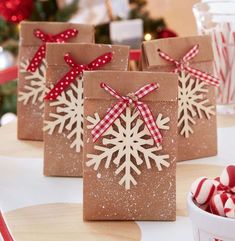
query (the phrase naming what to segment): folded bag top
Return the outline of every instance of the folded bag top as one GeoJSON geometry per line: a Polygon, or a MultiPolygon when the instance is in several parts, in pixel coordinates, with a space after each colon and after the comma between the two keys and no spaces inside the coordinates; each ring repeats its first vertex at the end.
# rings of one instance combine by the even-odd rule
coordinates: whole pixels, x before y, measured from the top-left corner
{"type": "Polygon", "coordinates": [[[129,46],[119,45],[96,44],[90,43],[80,43],[62,44],[58,45],[54,43],[47,43],[47,51],[46,55],[47,65],[53,67],[59,65],[64,66],[68,66],[64,59],[64,56],[69,53],[72,55],[74,60],[79,64],[88,64],[96,58],[106,53],[111,52],[113,55],[112,61],[106,65],[103,66],[102,69],[110,70],[108,69],[117,70],[127,70],[128,63],[129,57],[129,46]]]}
{"type": "MultiPolygon", "coordinates": [[[[145,67],[149,68],[159,66],[169,66],[169,62],[165,61],[162,57],[159,56],[158,51],[159,49],[165,52],[175,59],[180,60],[186,52],[187,53],[195,44],[199,43],[199,53],[193,59],[189,61],[190,63],[205,62],[213,60],[213,53],[211,44],[211,40],[210,36],[192,36],[194,37],[178,38],[169,38],[143,42],[142,48],[144,56],[143,55],[145,67]]],[[[171,67],[174,67],[173,63],[171,67]]]]}
{"type": "Polygon", "coordinates": [[[150,94],[145,96],[140,100],[154,102],[161,101],[165,102],[166,101],[174,102],[177,101],[177,82],[175,82],[176,74],[168,73],[163,73],[143,72],[145,73],[131,71],[123,74],[131,77],[127,78],[121,79],[122,73],[114,71],[106,71],[98,72],[100,71],[86,72],[85,70],[84,75],[85,79],[89,78],[89,84],[86,80],[84,83],[85,95],[85,99],[90,100],[115,100],[116,98],[111,95],[107,94],[100,86],[102,82],[106,83],[107,80],[109,84],[113,88],[118,90],[118,92],[125,96],[131,92],[136,91],[145,85],[153,83],[158,83],[159,87],[157,91],[154,91],[150,94]],[[112,77],[116,74],[120,75],[119,76],[118,81],[112,77]],[[171,88],[168,87],[171,86],[171,88]]]}
{"type": "Polygon", "coordinates": [[[69,23],[55,22],[36,22],[22,21],[20,25],[20,40],[19,42],[20,46],[39,46],[42,44],[42,40],[39,38],[35,36],[35,31],[40,30],[46,34],[55,35],[56,35],[68,29],[78,30],[78,34],[75,37],[70,39],[68,42],[72,42],[76,43],[77,42],[81,42],[79,43],[85,42],[89,43],[94,42],[94,28],[92,25],[84,24],[69,23]]]}

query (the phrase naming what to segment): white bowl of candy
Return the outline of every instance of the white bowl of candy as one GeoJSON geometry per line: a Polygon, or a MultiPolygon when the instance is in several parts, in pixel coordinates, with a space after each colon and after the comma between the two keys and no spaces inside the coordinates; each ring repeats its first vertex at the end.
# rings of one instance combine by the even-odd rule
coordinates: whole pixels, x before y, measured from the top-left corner
{"type": "Polygon", "coordinates": [[[210,179],[205,177],[200,177],[192,184],[190,193],[187,200],[189,213],[190,218],[192,222],[194,237],[195,241],[235,241],[235,166],[227,166],[223,171],[220,177],[214,179],[210,179]]]}

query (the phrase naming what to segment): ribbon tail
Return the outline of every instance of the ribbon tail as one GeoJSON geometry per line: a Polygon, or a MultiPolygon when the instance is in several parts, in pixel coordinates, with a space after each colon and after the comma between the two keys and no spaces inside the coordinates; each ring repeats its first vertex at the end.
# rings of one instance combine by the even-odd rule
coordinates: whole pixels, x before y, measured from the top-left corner
{"type": "Polygon", "coordinates": [[[166,60],[167,61],[174,63],[175,63],[175,60],[168,55],[168,54],[164,52],[159,49],[157,50],[158,52],[160,57],[166,60]]]}
{"type": "Polygon", "coordinates": [[[219,79],[209,74],[197,69],[189,67],[185,67],[186,70],[192,75],[196,78],[201,80],[205,82],[210,85],[212,85],[218,87],[219,85],[219,79]]]}
{"type": "Polygon", "coordinates": [[[35,72],[40,65],[41,65],[42,61],[45,57],[46,49],[46,45],[44,44],[42,45],[41,45],[30,62],[27,68],[27,71],[31,72],[35,72]]]}
{"type": "Polygon", "coordinates": [[[195,57],[199,52],[199,45],[197,44],[193,46],[186,54],[183,58],[183,61],[187,62],[195,57]]]}
{"type": "Polygon", "coordinates": [[[94,60],[90,63],[88,65],[89,69],[95,70],[105,65],[110,62],[111,62],[111,61],[113,57],[113,56],[112,52],[108,52],[100,56],[94,60]]]}
{"type": "Polygon", "coordinates": [[[146,85],[141,88],[137,91],[135,92],[135,96],[139,99],[140,99],[149,94],[155,90],[159,88],[159,84],[155,83],[151,83],[151,84],[146,85]]]}
{"type": "Polygon", "coordinates": [[[116,98],[120,100],[121,99],[123,99],[122,96],[109,86],[102,82],[100,86],[109,93],[116,98]]]}
{"type": "Polygon", "coordinates": [[[93,140],[93,142],[96,142],[99,137],[109,128],[122,113],[126,108],[127,107],[127,103],[123,101],[120,101],[112,107],[111,108],[102,120],[99,121],[97,125],[95,125],[91,132],[93,140]]]}
{"type": "Polygon", "coordinates": [[[36,37],[40,39],[44,42],[46,42],[49,37],[49,35],[44,32],[43,31],[39,29],[35,29],[34,33],[35,37],[36,37]]]}
{"type": "Polygon", "coordinates": [[[72,69],[56,84],[44,98],[45,100],[49,100],[51,101],[57,99],[58,96],[74,81],[77,77],[79,73],[77,72],[73,69],[72,69]]]}
{"type": "Polygon", "coordinates": [[[67,64],[71,67],[76,67],[77,65],[76,61],[74,60],[70,53],[68,53],[64,55],[64,59],[67,64]]]}
{"type": "Polygon", "coordinates": [[[137,106],[137,108],[143,119],[154,141],[157,145],[161,143],[162,143],[163,138],[157,125],[152,113],[147,104],[142,103],[138,103],[137,106]]]}
{"type": "Polygon", "coordinates": [[[74,37],[78,34],[78,30],[76,29],[68,29],[66,30],[61,32],[55,35],[54,34],[54,38],[55,38],[57,42],[63,42],[69,39],[70,38],[74,37]]]}

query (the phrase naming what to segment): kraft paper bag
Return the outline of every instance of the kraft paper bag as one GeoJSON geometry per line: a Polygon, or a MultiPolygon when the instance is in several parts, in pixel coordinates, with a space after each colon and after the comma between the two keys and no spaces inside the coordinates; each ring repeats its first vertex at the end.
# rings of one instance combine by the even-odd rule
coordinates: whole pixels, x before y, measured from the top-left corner
{"type": "MultiPolygon", "coordinates": [[[[18,117],[18,139],[27,140],[35,140],[39,141],[43,140],[43,133],[42,129],[43,125],[43,114],[44,102],[43,102],[45,86],[45,82],[46,62],[44,57],[38,67],[31,71],[28,68],[30,63],[40,47],[44,44],[40,36],[49,34],[52,35],[62,34],[58,37],[59,41],[65,38],[64,42],[85,42],[90,43],[94,42],[94,28],[90,25],[68,23],[48,22],[29,22],[23,21],[20,25],[20,32],[19,55],[18,90],[17,115],[18,117]],[[70,30],[67,35],[62,33],[67,30],[70,30]],[[39,30],[39,37],[34,36],[39,30]]],[[[38,62],[37,56],[34,62],[38,62]]]]}
{"type": "Polygon", "coordinates": [[[85,119],[84,126],[84,156],[83,165],[84,169],[83,176],[84,180],[83,205],[84,220],[175,220],[176,216],[176,203],[175,182],[177,151],[177,74],[167,73],[133,72],[110,71],[95,71],[91,72],[85,72],[84,77],[84,115],[85,119]],[[132,104],[127,106],[121,114],[103,134],[93,143],[92,130],[99,125],[100,120],[104,119],[108,112],[112,111],[113,106],[122,100],[113,96],[102,88],[104,84],[109,86],[121,96],[132,98],[137,101],[134,93],[141,88],[149,84],[159,85],[158,89],[153,91],[142,98],[138,100],[147,105],[153,116],[153,120],[157,125],[162,137],[162,143],[157,145],[154,141],[146,125],[135,106],[132,104]],[[171,84],[171,88],[167,87],[171,84]]]}
{"type": "MultiPolygon", "coordinates": [[[[198,78],[196,78],[186,71],[183,70],[178,73],[179,79],[179,89],[178,132],[178,143],[179,147],[178,160],[181,161],[212,156],[217,155],[217,139],[216,116],[216,108],[215,87],[198,78]]],[[[175,70],[175,65],[159,56],[159,51],[166,53],[175,60],[182,61],[183,56],[194,46],[198,44],[198,52],[195,57],[185,63],[188,66],[203,71],[213,76],[213,55],[210,36],[194,36],[196,37],[174,38],[155,40],[143,43],[142,48],[142,56],[141,65],[142,70],[149,70],[159,72],[171,72],[175,70]]],[[[171,84],[167,87],[171,89],[171,84]]]]}
{"type": "MultiPolygon", "coordinates": [[[[67,87],[55,100],[45,100],[45,107],[44,130],[44,174],[48,176],[82,176],[82,167],[83,147],[86,143],[83,140],[83,101],[83,82],[82,73],[76,77],[76,80],[72,81],[67,87]]],[[[99,64],[106,60],[106,54],[111,54],[112,56],[111,61],[97,68],[97,70],[127,70],[128,65],[129,47],[125,46],[120,46],[96,44],[76,44],[48,44],[46,56],[47,65],[46,82],[46,91],[53,89],[52,86],[55,86],[65,75],[65,81],[68,78],[67,73],[72,69],[65,61],[64,56],[69,53],[76,63],[84,66],[95,60],[99,64]],[[104,57],[100,58],[101,55],[105,55],[104,57]]]]}

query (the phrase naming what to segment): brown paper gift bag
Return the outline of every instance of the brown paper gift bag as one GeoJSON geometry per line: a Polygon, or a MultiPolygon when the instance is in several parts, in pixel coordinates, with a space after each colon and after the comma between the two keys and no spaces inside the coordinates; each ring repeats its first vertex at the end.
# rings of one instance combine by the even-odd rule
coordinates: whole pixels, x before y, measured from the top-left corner
{"type": "Polygon", "coordinates": [[[175,190],[175,176],[177,152],[177,75],[170,73],[132,72],[105,71],[99,72],[85,72],[84,77],[84,96],[85,100],[84,109],[85,122],[84,123],[84,147],[83,176],[84,191],[83,210],[85,220],[175,220],[176,211],[175,190]],[[161,146],[157,146],[154,142],[143,120],[139,115],[135,107],[127,107],[115,121],[94,144],[92,137],[91,131],[105,116],[119,100],[112,96],[99,86],[103,82],[116,91],[122,96],[129,96],[133,99],[133,93],[149,83],[159,84],[159,89],[151,92],[139,100],[145,103],[153,113],[153,116],[163,137],[163,141],[161,146]]]}
{"type": "MultiPolygon", "coordinates": [[[[44,174],[48,176],[82,176],[83,136],[83,78],[78,79],[69,86],[59,95],[57,100],[45,102],[44,139],[44,174]]],[[[127,70],[128,65],[129,47],[125,46],[121,46],[94,44],[63,44],[59,45],[55,44],[48,44],[46,58],[47,63],[46,86],[49,89],[61,80],[70,69],[63,57],[69,52],[78,64],[87,64],[102,55],[111,52],[113,55],[112,60],[108,63],[97,69],[100,70],[127,70]]]]}
{"type": "MultiPolygon", "coordinates": [[[[207,85],[204,81],[195,78],[183,69],[179,74],[179,95],[178,138],[179,149],[178,152],[178,160],[180,161],[205,157],[213,156],[217,154],[217,140],[216,117],[216,110],[215,87],[211,85],[207,85]]],[[[174,71],[175,65],[159,56],[159,50],[167,54],[175,60],[180,60],[191,48],[197,44],[199,45],[199,51],[194,58],[188,61],[188,66],[195,68],[210,74],[213,74],[213,54],[211,44],[211,40],[209,36],[197,36],[193,37],[177,38],[162,39],[142,43],[142,60],[141,64],[143,70],[148,70],[160,72],[169,72],[174,71]]],[[[170,84],[167,88],[171,88],[170,84]]]]}
{"type": "Polygon", "coordinates": [[[90,25],[74,24],[70,23],[46,22],[22,22],[20,26],[20,39],[19,52],[18,95],[17,111],[18,117],[18,138],[25,140],[43,140],[43,133],[42,129],[43,125],[43,103],[45,79],[45,72],[46,70],[44,58],[34,72],[28,70],[29,65],[40,46],[44,43],[40,38],[35,36],[36,31],[39,30],[44,34],[56,35],[69,29],[77,30],[79,34],[68,37],[65,33],[65,37],[67,37],[66,42],[86,42],[90,43],[94,42],[94,28],[90,25]]]}

